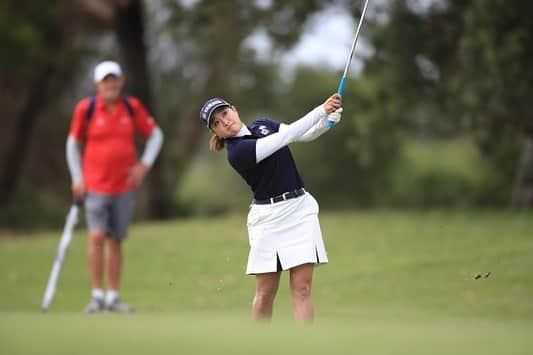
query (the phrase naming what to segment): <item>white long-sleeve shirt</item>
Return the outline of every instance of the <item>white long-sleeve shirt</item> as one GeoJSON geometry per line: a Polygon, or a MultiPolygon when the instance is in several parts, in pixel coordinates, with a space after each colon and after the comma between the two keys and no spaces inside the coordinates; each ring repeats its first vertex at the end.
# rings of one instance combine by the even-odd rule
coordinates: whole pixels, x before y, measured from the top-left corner
{"type": "MultiPolygon", "coordinates": [[[[277,132],[262,138],[256,140],[256,162],[258,163],[283,147],[293,142],[307,142],[315,139],[327,131],[329,128],[327,124],[327,114],[323,106],[324,105],[320,105],[298,120],[290,124],[281,124],[277,132]]],[[[241,128],[236,136],[239,137],[251,134],[248,128],[243,124],[241,128]]]]}

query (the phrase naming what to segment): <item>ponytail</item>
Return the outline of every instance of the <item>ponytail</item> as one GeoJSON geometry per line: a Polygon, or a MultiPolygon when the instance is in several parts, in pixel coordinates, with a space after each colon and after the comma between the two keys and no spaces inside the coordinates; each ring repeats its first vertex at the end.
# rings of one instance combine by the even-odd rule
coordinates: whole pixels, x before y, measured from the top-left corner
{"type": "Polygon", "coordinates": [[[210,150],[214,152],[218,152],[225,148],[225,144],[224,138],[222,138],[214,134],[213,134],[210,139],[209,144],[210,150]]]}

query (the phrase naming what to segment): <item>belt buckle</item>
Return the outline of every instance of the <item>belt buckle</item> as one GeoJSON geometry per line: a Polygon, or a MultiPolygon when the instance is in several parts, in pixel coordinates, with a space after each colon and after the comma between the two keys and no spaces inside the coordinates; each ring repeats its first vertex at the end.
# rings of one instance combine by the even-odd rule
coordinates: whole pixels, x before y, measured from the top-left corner
{"type": "Polygon", "coordinates": [[[286,192],[281,195],[284,201],[288,200],[287,199],[287,196],[286,195],[290,194],[290,192],[286,192]]]}

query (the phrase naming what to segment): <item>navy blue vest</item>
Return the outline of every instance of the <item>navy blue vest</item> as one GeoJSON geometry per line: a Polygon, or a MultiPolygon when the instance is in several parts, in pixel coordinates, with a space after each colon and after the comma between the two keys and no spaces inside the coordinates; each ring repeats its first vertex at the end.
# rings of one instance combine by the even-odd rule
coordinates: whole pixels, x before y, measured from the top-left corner
{"type": "Polygon", "coordinates": [[[252,134],[241,137],[234,137],[226,139],[227,153],[228,160],[231,165],[245,180],[251,188],[254,194],[254,199],[265,199],[279,195],[285,192],[292,191],[304,187],[303,181],[298,172],[292,155],[288,147],[283,147],[271,155],[260,162],[256,164],[256,139],[278,132],[280,123],[269,119],[259,119],[252,123],[248,128],[252,134]]]}

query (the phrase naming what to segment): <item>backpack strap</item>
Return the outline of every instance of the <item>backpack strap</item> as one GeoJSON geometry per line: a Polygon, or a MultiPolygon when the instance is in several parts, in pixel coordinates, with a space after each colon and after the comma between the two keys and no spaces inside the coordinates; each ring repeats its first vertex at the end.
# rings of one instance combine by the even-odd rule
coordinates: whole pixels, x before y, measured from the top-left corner
{"type": "Polygon", "coordinates": [[[96,97],[91,95],[88,108],[86,114],[86,120],[88,123],[91,119],[94,113],[96,101],[96,97]]]}
{"type": "Polygon", "coordinates": [[[123,95],[122,98],[122,100],[129,114],[132,119],[134,118],[134,110],[129,99],[129,96],[125,95],[123,95]]]}

